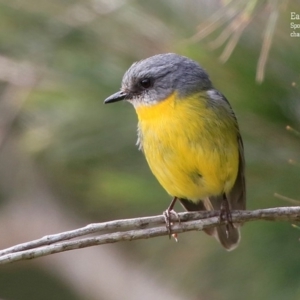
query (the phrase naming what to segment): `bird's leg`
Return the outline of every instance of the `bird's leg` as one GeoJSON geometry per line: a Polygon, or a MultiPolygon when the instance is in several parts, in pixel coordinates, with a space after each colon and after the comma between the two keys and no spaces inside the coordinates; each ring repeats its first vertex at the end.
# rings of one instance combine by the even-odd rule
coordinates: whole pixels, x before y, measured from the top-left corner
{"type": "Polygon", "coordinates": [[[229,233],[229,226],[233,226],[232,221],[232,217],[228,200],[225,193],[223,195],[223,199],[221,203],[220,210],[220,223],[223,219],[225,221],[226,229],[226,233],[228,239],[229,233]]]}
{"type": "Polygon", "coordinates": [[[180,219],[178,215],[173,209],[175,204],[177,200],[177,197],[174,197],[171,202],[169,206],[166,211],[163,212],[164,220],[165,218],[166,227],[168,231],[169,235],[169,238],[171,238],[171,235],[173,235],[175,239],[177,242],[177,236],[175,233],[174,235],[172,234],[171,225],[172,227],[171,219],[171,215],[174,215],[177,219],[180,225],[180,219]]]}

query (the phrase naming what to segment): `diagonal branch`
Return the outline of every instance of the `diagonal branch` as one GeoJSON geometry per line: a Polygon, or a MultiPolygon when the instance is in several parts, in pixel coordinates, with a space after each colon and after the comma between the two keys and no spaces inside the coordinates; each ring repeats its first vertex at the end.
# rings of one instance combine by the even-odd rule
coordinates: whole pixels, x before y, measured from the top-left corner
{"type": "MultiPolygon", "coordinates": [[[[40,239],[14,246],[0,251],[0,264],[5,264],[17,261],[31,259],[56,253],[77,249],[93,246],[124,241],[128,241],[151,238],[159,236],[167,236],[168,232],[164,224],[164,216],[153,216],[147,217],[112,221],[108,222],[91,224],[78,229],[57,234],[46,236],[40,239]],[[83,236],[96,233],[101,233],[92,237],[78,238],[83,236]],[[107,233],[110,230],[115,232],[107,233]]],[[[248,211],[232,211],[232,219],[234,223],[242,223],[259,220],[274,221],[282,221],[295,222],[300,221],[300,206],[293,207],[281,207],[248,211]]],[[[207,212],[179,213],[181,224],[176,223],[172,227],[172,233],[181,233],[189,231],[197,231],[213,227],[220,225],[219,215],[218,211],[207,212]]],[[[177,222],[173,217],[172,221],[177,222]]]]}

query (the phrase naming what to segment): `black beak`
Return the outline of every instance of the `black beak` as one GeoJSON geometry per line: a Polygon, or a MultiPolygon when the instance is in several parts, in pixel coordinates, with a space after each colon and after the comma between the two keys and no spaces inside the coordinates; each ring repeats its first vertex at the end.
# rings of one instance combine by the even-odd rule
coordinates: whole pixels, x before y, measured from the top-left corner
{"type": "Polygon", "coordinates": [[[120,101],[125,99],[127,95],[128,94],[122,91],[120,91],[112,95],[105,99],[104,104],[106,104],[120,101]]]}

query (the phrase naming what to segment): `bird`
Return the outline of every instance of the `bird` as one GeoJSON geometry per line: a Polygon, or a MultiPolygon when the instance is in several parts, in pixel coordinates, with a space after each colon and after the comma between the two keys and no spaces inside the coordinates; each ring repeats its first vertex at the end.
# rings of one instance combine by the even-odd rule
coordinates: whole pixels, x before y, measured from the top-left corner
{"type": "Polygon", "coordinates": [[[231,224],[231,210],[246,210],[245,164],[243,143],[236,117],[230,104],[223,94],[214,87],[207,72],[195,61],[187,57],[172,53],[163,53],[135,62],[124,74],[120,90],[105,99],[104,104],[112,103],[124,100],[130,103],[134,106],[138,119],[138,136],[137,145],[144,154],[150,168],[160,184],[173,199],[165,214],[170,226],[170,218],[175,204],[178,200],[187,211],[220,211],[220,219],[225,219],[226,223],[203,231],[216,238],[227,251],[235,249],[240,241],[240,224],[231,224]]]}

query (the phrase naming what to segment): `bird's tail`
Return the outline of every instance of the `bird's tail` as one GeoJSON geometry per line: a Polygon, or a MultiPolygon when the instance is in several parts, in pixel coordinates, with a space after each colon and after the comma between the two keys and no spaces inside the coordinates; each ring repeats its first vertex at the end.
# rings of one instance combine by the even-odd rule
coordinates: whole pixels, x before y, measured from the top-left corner
{"type": "MultiPolygon", "coordinates": [[[[229,251],[234,249],[238,246],[240,239],[240,232],[238,223],[233,226],[228,226],[228,234],[225,225],[221,225],[213,228],[205,229],[204,230],[207,234],[215,237],[225,249],[229,251]]],[[[216,197],[211,197],[197,203],[184,199],[179,199],[184,208],[188,211],[220,210],[222,201],[224,196],[214,196],[216,197]]]]}

